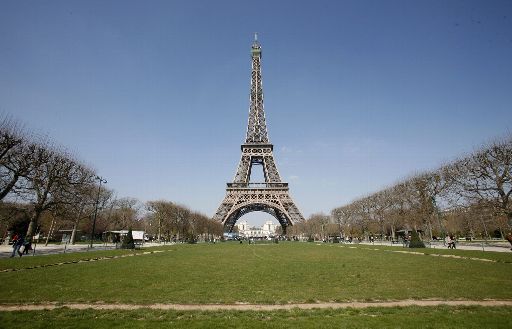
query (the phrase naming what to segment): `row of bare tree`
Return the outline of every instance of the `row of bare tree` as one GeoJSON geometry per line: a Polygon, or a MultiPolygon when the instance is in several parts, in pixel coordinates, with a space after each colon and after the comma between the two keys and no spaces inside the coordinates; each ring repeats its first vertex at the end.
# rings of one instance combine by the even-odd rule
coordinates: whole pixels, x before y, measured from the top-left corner
{"type": "Polygon", "coordinates": [[[12,209],[16,208],[13,204],[20,203],[28,215],[29,221],[26,233],[26,239],[31,240],[36,231],[41,216],[46,212],[77,207],[84,202],[84,197],[90,189],[94,187],[94,180],[96,176],[93,170],[78,161],[70,154],[54,146],[47,140],[29,135],[24,130],[17,122],[4,118],[0,123],[0,198],[3,208],[12,209]],[[10,206],[4,207],[6,202],[10,203],[10,206]]]}
{"type": "Polygon", "coordinates": [[[142,229],[160,238],[168,238],[189,239],[193,236],[208,234],[222,235],[218,226],[206,217],[183,206],[166,201],[152,201],[145,204],[134,198],[117,198],[114,192],[99,184],[100,179],[94,170],[80,162],[68,152],[54,146],[47,139],[34,136],[27,133],[20,124],[7,118],[0,120],[0,235],[5,238],[8,231],[24,234],[27,240],[31,240],[35,234],[42,233],[49,239],[53,234],[64,229],[70,231],[72,244],[80,231],[82,236],[92,233],[92,218],[96,212],[97,216],[95,232],[103,232],[109,230],[142,229]]]}
{"type": "Polygon", "coordinates": [[[220,222],[214,221],[205,215],[191,210],[186,207],[167,201],[160,200],[158,201],[150,201],[146,203],[148,213],[145,218],[148,229],[147,230],[159,241],[165,240],[166,241],[178,240],[183,241],[195,241],[201,236],[203,240],[209,241],[215,237],[218,238],[222,237],[223,231],[223,226],[220,222]]]}
{"type": "MultiPolygon", "coordinates": [[[[345,235],[359,236],[380,235],[395,239],[397,230],[415,229],[424,232],[424,236],[430,238],[453,234],[460,236],[490,238],[495,233],[503,238],[504,231],[512,229],[512,136],[508,137],[494,142],[466,156],[462,157],[435,170],[421,173],[399,182],[392,186],[356,200],[347,205],[333,209],[329,220],[331,229],[345,235]]],[[[315,215],[315,222],[329,216],[315,215]]]]}

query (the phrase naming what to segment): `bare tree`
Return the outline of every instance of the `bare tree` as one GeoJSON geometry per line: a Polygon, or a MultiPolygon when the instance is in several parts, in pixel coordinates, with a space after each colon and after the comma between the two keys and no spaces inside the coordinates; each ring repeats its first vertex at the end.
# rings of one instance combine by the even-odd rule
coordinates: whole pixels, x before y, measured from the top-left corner
{"type": "Polygon", "coordinates": [[[36,148],[35,155],[34,169],[29,174],[27,180],[28,182],[27,189],[33,208],[33,212],[27,232],[27,239],[31,240],[35,232],[39,218],[43,212],[48,210],[57,205],[69,203],[70,194],[72,194],[75,186],[89,183],[91,178],[88,172],[81,169],[85,167],[76,161],[68,154],[54,150],[47,146],[40,145],[36,148]]]}
{"type": "Polygon", "coordinates": [[[388,223],[387,216],[388,218],[388,211],[392,206],[392,202],[391,191],[390,189],[386,189],[371,195],[374,203],[373,210],[373,214],[374,220],[378,225],[381,232],[382,239],[387,235],[387,231],[386,226],[388,223]]]}
{"type": "Polygon", "coordinates": [[[327,232],[328,225],[330,221],[330,217],[323,213],[315,213],[310,216],[306,221],[306,233],[310,238],[313,237],[317,240],[321,239],[325,239],[327,232]]]}
{"type": "Polygon", "coordinates": [[[168,240],[170,238],[170,234],[172,230],[172,221],[174,210],[176,206],[171,202],[163,200],[158,200],[156,201],[150,201],[146,203],[147,210],[150,212],[150,223],[152,223],[152,226],[156,227],[156,231],[153,233],[156,233],[158,241],[162,240],[163,233],[166,232],[168,240]]]}
{"type": "Polygon", "coordinates": [[[139,200],[134,198],[127,197],[116,200],[115,204],[112,205],[111,214],[109,214],[108,225],[113,229],[125,229],[132,228],[136,225],[139,218],[139,214],[142,206],[139,200]]]}
{"type": "Polygon", "coordinates": [[[489,237],[489,227],[498,228],[503,237],[503,227],[512,227],[512,204],[510,200],[512,193],[512,137],[495,142],[476,152],[435,170],[420,173],[396,184],[390,188],[384,189],[366,197],[358,199],[343,207],[335,208],[332,212],[333,217],[340,227],[345,224],[353,230],[355,225],[365,235],[377,225],[383,233],[386,225],[391,229],[391,235],[394,240],[397,227],[420,229],[424,228],[432,238],[437,226],[442,237],[446,232],[446,227],[455,231],[473,236],[476,228],[485,232],[484,236],[489,237]]]}
{"type": "Polygon", "coordinates": [[[71,222],[72,228],[70,243],[73,244],[76,242],[76,236],[82,220],[93,217],[96,201],[98,201],[100,209],[104,208],[106,203],[111,199],[112,192],[102,187],[99,191],[99,199],[98,196],[98,191],[97,182],[93,179],[96,176],[94,172],[84,167],[80,167],[80,170],[84,170],[83,175],[88,178],[82,184],[71,186],[70,192],[67,197],[68,198],[67,202],[63,202],[58,205],[68,222],[71,222]]]}
{"type": "Polygon", "coordinates": [[[14,188],[21,178],[26,177],[33,167],[34,163],[33,155],[37,146],[29,141],[19,123],[6,118],[0,120],[0,201],[4,199],[14,188]]]}
{"type": "MultiPolygon", "coordinates": [[[[458,202],[468,205],[477,204],[481,206],[486,206],[494,210],[496,218],[505,217],[508,221],[508,226],[512,228],[512,203],[510,200],[512,192],[512,136],[507,139],[502,141],[497,141],[471,155],[461,159],[450,165],[446,170],[446,177],[451,181],[454,193],[459,197],[458,202]]],[[[499,225],[501,231],[503,225],[499,225]]]]}
{"type": "Polygon", "coordinates": [[[445,235],[444,227],[441,222],[439,205],[441,196],[447,189],[450,183],[442,174],[442,169],[434,171],[429,171],[411,178],[410,182],[411,186],[414,190],[411,196],[416,199],[411,205],[415,213],[419,216],[418,221],[429,233],[431,240],[433,237],[432,229],[434,219],[438,223],[441,236],[445,235]]]}
{"type": "Polygon", "coordinates": [[[347,206],[340,207],[333,209],[331,213],[331,217],[336,224],[338,225],[340,234],[341,237],[345,237],[347,234],[350,226],[353,221],[354,213],[354,207],[350,205],[345,205],[347,206]]]}

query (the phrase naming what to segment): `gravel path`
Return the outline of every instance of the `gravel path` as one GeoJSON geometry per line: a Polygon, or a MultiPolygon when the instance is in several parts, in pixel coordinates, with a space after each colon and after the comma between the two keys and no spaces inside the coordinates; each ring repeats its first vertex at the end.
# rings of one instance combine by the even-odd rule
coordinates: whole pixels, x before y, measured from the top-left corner
{"type": "Polygon", "coordinates": [[[399,301],[366,302],[318,303],[296,304],[191,304],[115,304],[93,303],[57,303],[35,304],[10,304],[0,305],[0,311],[21,311],[50,310],[62,308],[66,308],[80,310],[90,309],[97,310],[133,310],[144,309],[167,310],[196,311],[219,311],[228,310],[251,311],[271,311],[275,310],[308,309],[323,309],[330,308],[334,309],[355,308],[359,309],[373,307],[395,307],[418,306],[428,307],[444,305],[451,306],[483,306],[487,307],[500,306],[512,306],[512,300],[483,300],[479,301],[475,300],[403,300],[399,301]]]}

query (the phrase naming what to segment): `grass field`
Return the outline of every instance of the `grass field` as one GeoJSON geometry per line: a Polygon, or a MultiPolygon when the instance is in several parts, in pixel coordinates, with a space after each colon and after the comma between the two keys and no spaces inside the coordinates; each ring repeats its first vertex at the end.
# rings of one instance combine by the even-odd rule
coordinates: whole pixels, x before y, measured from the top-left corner
{"type": "Polygon", "coordinates": [[[197,311],[189,312],[145,310],[131,311],[104,311],[59,309],[52,311],[8,312],[0,313],[0,323],[6,328],[30,327],[34,329],[59,328],[150,328],[154,329],[161,328],[296,328],[396,328],[502,328],[507,329],[512,327],[512,308],[508,307],[487,308],[483,307],[405,307],[403,308],[383,308],[328,310],[298,310],[261,312],[251,311],[237,312],[233,311],[211,312],[197,311]]]}
{"type": "MultiPolygon", "coordinates": [[[[475,300],[495,299],[512,301],[512,254],[474,251],[426,249],[416,250],[402,248],[305,243],[253,244],[228,243],[166,246],[138,251],[134,257],[130,251],[104,251],[0,260],[0,281],[0,304],[59,302],[150,304],[155,303],[209,304],[254,303],[273,304],[324,302],[402,300],[410,299],[475,300]],[[100,260],[78,262],[96,258],[100,260]]],[[[74,321],[80,319],[78,328],[87,327],[98,317],[105,323],[133,323],[133,328],[157,327],[171,321],[178,327],[200,327],[210,323],[214,327],[228,327],[237,321],[245,327],[251,327],[251,323],[264,321],[270,327],[286,327],[305,328],[314,321],[320,321],[324,327],[336,326],[373,327],[372,323],[381,323],[380,327],[410,327],[411,322],[421,327],[433,322],[435,328],[450,327],[511,327],[511,307],[458,307],[438,306],[353,310],[306,310],[258,312],[248,311],[187,312],[147,310],[121,311],[74,310],[64,309],[45,311],[0,312],[1,325],[17,320],[31,319],[34,328],[43,327],[45,322],[59,321],[63,327],[75,325],[74,321]]]]}
{"type": "MultiPolygon", "coordinates": [[[[512,299],[512,286],[512,255],[456,250],[453,254],[499,260],[492,262],[389,252],[389,247],[374,248],[369,246],[362,246],[354,248],[335,244],[289,243],[258,245],[225,243],[213,245],[177,245],[160,248],[163,252],[91,262],[74,263],[58,266],[0,273],[1,303],[37,302],[52,301],[61,302],[156,303],[234,303],[238,302],[261,303],[298,303],[322,301],[379,300],[424,299],[428,298],[451,299],[512,299]]],[[[90,254],[73,254],[2,260],[2,268],[32,266],[36,263],[53,263],[57,261],[87,258],[90,254]]],[[[101,251],[93,256],[121,255],[123,251],[101,251]]]]}

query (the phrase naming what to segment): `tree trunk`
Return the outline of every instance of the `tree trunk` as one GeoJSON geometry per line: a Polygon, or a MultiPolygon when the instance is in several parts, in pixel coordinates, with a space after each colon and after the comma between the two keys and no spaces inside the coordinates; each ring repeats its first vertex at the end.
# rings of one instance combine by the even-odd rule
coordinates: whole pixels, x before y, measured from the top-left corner
{"type": "Polygon", "coordinates": [[[158,240],[160,243],[161,239],[161,217],[162,216],[158,215],[158,240]]]}
{"type": "Polygon", "coordinates": [[[473,225],[471,225],[471,222],[468,222],[468,229],[470,237],[473,238],[475,237],[474,228],[473,230],[473,225]]]}
{"type": "Polygon", "coordinates": [[[55,223],[55,219],[56,218],[52,217],[52,220],[49,232],[48,233],[45,244],[45,246],[47,246],[50,238],[53,233],[55,223]]]}
{"type": "Polygon", "coordinates": [[[432,225],[429,219],[428,223],[427,223],[430,236],[430,241],[434,240],[433,239],[432,226],[432,225]]]}
{"type": "Polygon", "coordinates": [[[26,239],[28,241],[32,241],[33,236],[35,233],[35,229],[36,231],[38,221],[42,212],[42,210],[36,208],[30,219],[29,227],[28,227],[25,240],[26,239]]]}
{"type": "Polygon", "coordinates": [[[74,245],[75,244],[76,234],[77,226],[78,222],[76,221],[73,226],[73,227],[70,240],[70,244],[74,245]]]}
{"type": "Polygon", "coordinates": [[[75,244],[76,236],[76,232],[79,222],[80,221],[84,206],[82,205],[81,204],[78,215],[73,226],[72,232],[70,240],[70,244],[74,245],[75,244]]]}
{"type": "Polygon", "coordinates": [[[483,216],[480,216],[481,220],[482,223],[484,228],[486,239],[490,239],[490,237],[486,226],[485,223],[483,216]]]}

